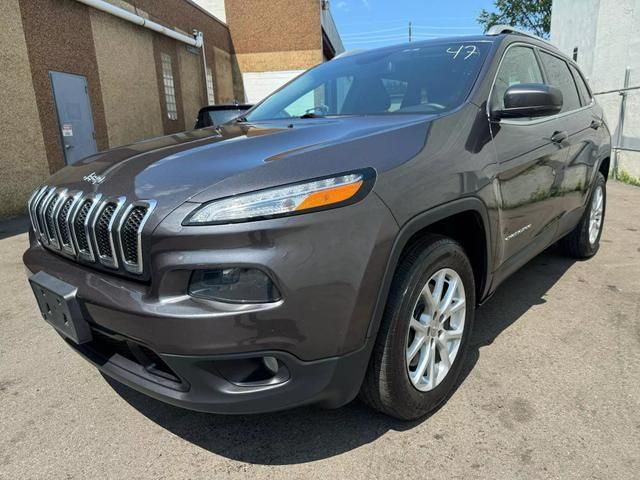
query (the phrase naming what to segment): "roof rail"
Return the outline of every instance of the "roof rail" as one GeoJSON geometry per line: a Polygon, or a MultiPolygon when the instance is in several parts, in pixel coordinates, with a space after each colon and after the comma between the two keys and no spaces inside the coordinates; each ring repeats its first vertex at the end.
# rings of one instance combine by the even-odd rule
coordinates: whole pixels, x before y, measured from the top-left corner
{"type": "Polygon", "coordinates": [[[495,25],[490,27],[486,33],[486,35],[493,36],[503,34],[515,34],[524,36],[538,40],[546,43],[556,48],[555,46],[548,41],[538,36],[526,31],[512,26],[506,25],[495,25]]]}

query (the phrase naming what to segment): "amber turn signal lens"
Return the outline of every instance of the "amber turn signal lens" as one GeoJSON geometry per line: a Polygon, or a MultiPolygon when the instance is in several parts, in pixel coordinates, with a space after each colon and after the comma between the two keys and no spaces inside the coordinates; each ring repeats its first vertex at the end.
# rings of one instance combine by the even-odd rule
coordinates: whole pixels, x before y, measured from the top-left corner
{"type": "Polygon", "coordinates": [[[361,180],[352,184],[344,185],[313,193],[308,196],[296,209],[297,211],[321,207],[345,201],[354,196],[361,187],[363,183],[361,180]]]}

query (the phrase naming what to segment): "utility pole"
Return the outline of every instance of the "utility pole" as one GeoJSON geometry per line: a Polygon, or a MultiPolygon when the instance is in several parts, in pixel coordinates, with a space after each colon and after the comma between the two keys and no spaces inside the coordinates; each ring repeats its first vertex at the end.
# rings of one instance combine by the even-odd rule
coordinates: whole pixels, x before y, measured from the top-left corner
{"type": "Polygon", "coordinates": [[[412,23],[413,22],[409,21],[409,26],[408,30],[409,42],[413,41],[412,40],[412,23]]]}

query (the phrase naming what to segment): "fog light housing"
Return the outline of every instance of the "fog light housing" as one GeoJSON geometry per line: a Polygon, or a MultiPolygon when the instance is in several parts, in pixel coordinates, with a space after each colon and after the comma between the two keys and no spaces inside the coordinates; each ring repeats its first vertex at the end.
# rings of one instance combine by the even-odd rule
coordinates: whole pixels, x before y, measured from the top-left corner
{"type": "Polygon", "coordinates": [[[202,270],[195,271],[192,275],[189,287],[189,295],[196,298],[231,303],[268,303],[280,300],[280,293],[270,277],[260,270],[251,268],[226,268],[222,269],[202,270]]]}

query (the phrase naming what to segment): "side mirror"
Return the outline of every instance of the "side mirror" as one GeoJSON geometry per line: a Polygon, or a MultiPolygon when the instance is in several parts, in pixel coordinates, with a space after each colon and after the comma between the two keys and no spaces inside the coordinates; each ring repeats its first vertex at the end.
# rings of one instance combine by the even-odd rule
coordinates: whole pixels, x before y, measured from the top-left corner
{"type": "Polygon", "coordinates": [[[546,116],[557,114],[562,110],[563,100],[562,92],[557,88],[549,85],[537,84],[519,84],[513,85],[507,89],[504,95],[504,109],[492,111],[493,117],[497,119],[504,118],[526,118],[546,116]]]}

